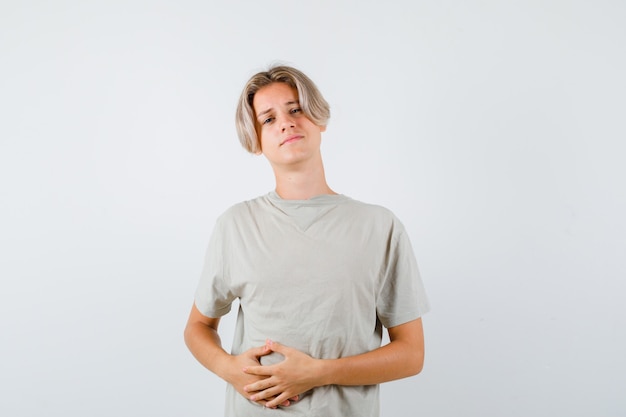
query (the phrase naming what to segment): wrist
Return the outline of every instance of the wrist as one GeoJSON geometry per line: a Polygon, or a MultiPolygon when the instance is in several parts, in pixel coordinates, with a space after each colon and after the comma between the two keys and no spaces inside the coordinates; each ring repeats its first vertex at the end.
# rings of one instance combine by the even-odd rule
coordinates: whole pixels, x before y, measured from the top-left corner
{"type": "Polygon", "coordinates": [[[318,382],[317,386],[332,385],[334,380],[333,376],[335,371],[334,362],[336,361],[329,359],[317,359],[315,369],[316,381],[318,382]]]}
{"type": "Polygon", "coordinates": [[[227,382],[231,382],[236,372],[241,370],[236,369],[235,357],[229,353],[223,352],[219,352],[214,355],[211,359],[212,366],[211,371],[216,375],[227,382]]]}

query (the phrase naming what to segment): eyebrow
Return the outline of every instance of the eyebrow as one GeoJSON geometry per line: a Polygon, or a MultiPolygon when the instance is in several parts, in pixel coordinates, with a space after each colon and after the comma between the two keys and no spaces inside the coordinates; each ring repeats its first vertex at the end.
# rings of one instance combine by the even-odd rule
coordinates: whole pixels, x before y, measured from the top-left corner
{"type": "MultiPolygon", "coordinates": [[[[256,115],[257,119],[273,111],[273,107],[268,109],[261,112],[256,115]]],[[[289,106],[295,104],[299,105],[299,100],[292,100],[285,103],[285,106],[289,106]]]]}

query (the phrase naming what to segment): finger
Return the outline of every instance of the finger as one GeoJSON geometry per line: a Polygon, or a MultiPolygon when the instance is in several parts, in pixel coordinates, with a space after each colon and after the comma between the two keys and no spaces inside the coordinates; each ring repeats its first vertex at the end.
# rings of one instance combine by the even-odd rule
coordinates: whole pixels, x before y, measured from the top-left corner
{"type": "MultiPolygon", "coordinates": [[[[268,405],[269,402],[277,398],[275,397],[270,397],[268,398],[255,401],[256,403],[268,408],[276,409],[279,406],[268,405]]],[[[280,407],[288,407],[294,402],[298,401],[299,397],[298,395],[297,395],[287,400],[286,400],[279,404],[280,407]]]]}
{"type": "Polygon", "coordinates": [[[271,349],[269,348],[267,344],[262,346],[250,348],[246,353],[257,358],[268,354],[271,353],[271,349]]]}
{"type": "MultiPolygon", "coordinates": [[[[279,407],[277,406],[269,406],[266,404],[270,401],[275,399],[277,397],[272,397],[265,399],[256,401],[257,403],[269,408],[275,409],[279,407]]],[[[287,407],[291,405],[292,401],[291,399],[287,400],[278,405],[281,407],[287,407]]]]}
{"type": "Polygon", "coordinates": [[[272,370],[272,366],[247,366],[242,369],[244,373],[252,375],[263,376],[269,376],[273,375],[272,370]]]}
{"type": "Polygon", "coordinates": [[[249,396],[250,401],[255,401],[264,400],[272,402],[271,406],[277,406],[289,399],[283,395],[276,387],[271,387],[261,391],[255,392],[249,396]],[[277,398],[280,394],[280,400],[277,398]]]}
{"type": "Polygon", "coordinates": [[[275,409],[278,407],[274,406],[269,406],[267,405],[268,401],[266,400],[259,400],[254,402],[264,407],[275,409]]]}
{"type": "Polygon", "coordinates": [[[286,398],[288,394],[283,393],[279,395],[272,399],[270,398],[265,398],[269,401],[266,403],[266,407],[271,408],[281,405],[285,403],[291,404],[289,398],[286,398]]]}
{"type": "MultiPolygon", "coordinates": [[[[273,398],[266,398],[267,403],[266,404],[267,407],[272,408],[276,408],[275,404],[279,401],[287,394],[282,393],[282,394],[277,396],[273,398]]],[[[278,405],[285,407],[290,405],[295,402],[299,400],[299,395],[295,395],[287,399],[278,405]]]]}
{"type": "Polygon", "coordinates": [[[271,351],[279,353],[284,355],[289,352],[290,348],[281,344],[278,342],[270,340],[267,340],[266,345],[271,351]]]}
{"type": "Polygon", "coordinates": [[[268,378],[266,378],[261,380],[253,382],[243,387],[244,392],[253,393],[262,391],[272,387],[273,385],[272,381],[268,378]]]}

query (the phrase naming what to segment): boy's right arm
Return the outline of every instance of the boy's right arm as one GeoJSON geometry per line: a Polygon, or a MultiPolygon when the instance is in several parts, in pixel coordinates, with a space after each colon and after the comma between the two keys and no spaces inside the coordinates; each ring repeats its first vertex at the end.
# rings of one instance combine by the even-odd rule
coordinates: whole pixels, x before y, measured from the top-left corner
{"type": "MultiPolygon", "coordinates": [[[[196,359],[206,368],[230,384],[242,395],[247,398],[251,393],[243,391],[245,386],[266,378],[244,373],[242,368],[260,365],[259,358],[272,352],[267,346],[253,348],[239,355],[231,355],[222,348],[218,330],[220,318],[211,318],[203,315],[194,304],[191,310],[184,333],[185,343],[196,359]]],[[[270,399],[256,401],[264,406],[270,399]]],[[[285,406],[289,405],[289,400],[281,405],[285,406]]]]}

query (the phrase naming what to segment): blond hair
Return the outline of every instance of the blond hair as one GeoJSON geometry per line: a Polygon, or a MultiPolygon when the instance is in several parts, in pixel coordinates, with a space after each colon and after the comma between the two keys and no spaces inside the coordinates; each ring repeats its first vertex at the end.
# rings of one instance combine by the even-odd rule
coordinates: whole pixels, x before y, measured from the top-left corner
{"type": "Polygon", "coordinates": [[[266,71],[260,72],[251,77],[242,91],[236,110],[236,129],[241,144],[249,153],[259,153],[261,148],[256,129],[256,118],[253,106],[253,100],[255,95],[260,89],[273,83],[279,82],[284,83],[297,90],[300,107],[305,116],[318,126],[326,126],[330,117],[330,107],[312,80],[299,70],[288,66],[280,65],[271,67],[266,71]]]}

